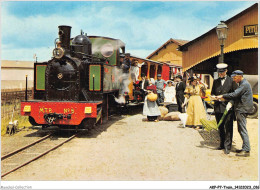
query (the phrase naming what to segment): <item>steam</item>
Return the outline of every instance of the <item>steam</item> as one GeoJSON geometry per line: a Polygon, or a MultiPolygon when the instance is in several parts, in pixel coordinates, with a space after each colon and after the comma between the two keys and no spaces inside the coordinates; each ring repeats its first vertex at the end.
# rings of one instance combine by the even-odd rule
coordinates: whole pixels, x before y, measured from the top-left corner
{"type": "MultiPolygon", "coordinates": [[[[114,67],[114,75],[115,79],[114,83],[116,83],[119,87],[119,97],[114,97],[116,102],[120,104],[125,104],[125,99],[124,94],[127,93],[128,95],[129,91],[129,87],[130,82],[129,77],[130,79],[130,73],[123,73],[122,69],[120,68],[114,67]]],[[[93,42],[92,45],[92,54],[99,53],[104,45],[109,44],[113,47],[113,51],[120,49],[120,48],[124,47],[124,45],[122,41],[120,40],[111,41],[104,44],[104,41],[105,40],[96,38],[93,42]]]]}
{"type": "Polygon", "coordinates": [[[126,93],[128,94],[130,90],[129,91],[129,87],[128,87],[131,81],[129,80],[130,76],[130,73],[123,73],[122,70],[123,69],[115,68],[115,74],[116,78],[119,83],[119,96],[117,99],[115,96],[115,101],[120,104],[125,104],[126,102],[125,103],[125,98],[124,94],[126,93]]]}
{"type": "MultiPolygon", "coordinates": [[[[104,40],[102,39],[97,39],[99,38],[95,39],[93,43],[92,44],[92,54],[94,54],[98,52],[100,52],[101,49],[104,44],[104,40]]],[[[120,40],[114,40],[116,41],[112,41],[115,43],[108,42],[109,45],[110,43],[113,47],[113,51],[114,51],[125,46],[124,45],[120,40]]]]}

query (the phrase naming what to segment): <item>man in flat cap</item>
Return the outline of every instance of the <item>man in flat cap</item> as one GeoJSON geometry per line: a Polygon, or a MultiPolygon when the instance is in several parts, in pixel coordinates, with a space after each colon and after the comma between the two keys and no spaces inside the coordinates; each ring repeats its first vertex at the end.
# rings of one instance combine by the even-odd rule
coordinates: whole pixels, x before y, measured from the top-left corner
{"type": "Polygon", "coordinates": [[[164,91],[163,93],[164,89],[164,84],[167,84],[165,80],[163,80],[161,74],[157,74],[157,80],[155,82],[157,92],[158,98],[158,102],[159,104],[163,102],[164,100],[164,91]]]}
{"type": "MultiPolygon", "coordinates": [[[[234,92],[237,87],[238,87],[236,83],[233,81],[231,77],[227,76],[227,69],[228,65],[224,63],[220,63],[216,65],[219,78],[214,80],[211,92],[211,95],[213,95],[217,96],[223,94],[234,92]]],[[[232,144],[233,132],[233,127],[234,113],[233,109],[230,109],[228,113],[224,122],[220,125],[218,129],[220,137],[220,144],[217,150],[221,150],[224,149],[224,154],[229,154],[231,149],[232,144]]],[[[228,103],[228,101],[215,101],[214,103],[214,107],[215,117],[218,124],[225,110],[228,103]]]]}
{"type": "Polygon", "coordinates": [[[180,75],[178,75],[175,77],[176,83],[177,81],[176,86],[176,98],[178,107],[178,111],[182,113],[183,113],[182,104],[183,104],[185,99],[184,94],[185,88],[186,90],[186,86],[185,82],[182,81],[182,76],[180,75]]]}
{"type": "Polygon", "coordinates": [[[224,98],[225,99],[230,99],[234,101],[234,108],[236,116],[237,122],[238,131],[243,141],[242,148],[241,150],[237,150],[236,152],[237,152],[236,156],[243,156],[245,157],[250,156],[250,145],[249,138],[246,126],[247,121],[246,120],[247,115],[253,110],[253,98],[251,86],[247,80],[243,78],[243,71],[239,70],[237,70],[233,72],[231,76],[236,83],[240,85],[238,87],[234,92],[230,93],[225,93],[222,95],[220,95],[216,98],[220,99],[224,98]]]}

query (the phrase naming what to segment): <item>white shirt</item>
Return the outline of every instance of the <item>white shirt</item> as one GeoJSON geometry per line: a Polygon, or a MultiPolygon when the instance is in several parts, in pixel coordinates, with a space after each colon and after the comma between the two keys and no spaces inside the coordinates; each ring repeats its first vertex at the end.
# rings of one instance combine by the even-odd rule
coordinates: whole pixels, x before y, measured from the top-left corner
{"type": "Polygon", "coordinates": [[[221,79],[221,85],[223,86],[225,81],[227,77],[226,78],[226,75],[224,79],[221,79]]]}

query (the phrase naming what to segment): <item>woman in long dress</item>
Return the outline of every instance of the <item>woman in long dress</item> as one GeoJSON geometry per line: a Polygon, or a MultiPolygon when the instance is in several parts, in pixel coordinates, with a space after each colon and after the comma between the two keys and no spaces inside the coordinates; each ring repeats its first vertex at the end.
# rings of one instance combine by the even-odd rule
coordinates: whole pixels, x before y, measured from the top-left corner
{"type": "Polygon", "coordinates": [[[188,106],[187,111],[188,117],[186,122],[186,126],[188,127],[192,127],[198,129],[202,127],[202,125],[199,119],[206,118],[206,112],[201,98],[202,88],[203,88],[200,84],[199,86],[195,77],[191,77],[190,79],[189,77],[190,84],[191,85],[187,86],[184,92],[186,93],[186,96],[189,96],[188,106]]]}
{"type": "Polygon", "coordinates": [[[172,81],[168,81],[167,84],[167,85],[164,92],[164,98],[165,96],[164,102],[170,103],[177,104],[176,99],[176,91],[175,86],[174,86],[172,81]]]}
{"type": "Polygon", "coordinates": [[[161,114],[161,113],[158,106],[156,101],[149,101],[147,97],[148,94],[151,93],[157,94],[156,87],[154,84],[154,80],[152,77],[149,82],[149,86],[147,86],[147,93],[148,93],[145,97],[143,111],[143,115],[146,115],[149,122],[150,121],[158,121],[158,116],[162,115],[161,114]]]}

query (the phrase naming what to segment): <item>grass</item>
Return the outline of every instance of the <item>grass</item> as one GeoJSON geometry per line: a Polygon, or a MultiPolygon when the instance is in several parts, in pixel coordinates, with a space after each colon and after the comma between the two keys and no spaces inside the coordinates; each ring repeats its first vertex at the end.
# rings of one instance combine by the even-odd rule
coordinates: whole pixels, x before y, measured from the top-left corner
{"type": "Polygon", "coordinates": [[[21,116],[19,111],[20,109],[20,102],[17,102],[17,101],[10,104],[5,104],[1,106],[1,113],[3,117],[1,119],[1,136],[5,135],[6,129],[8,125],[11,120],[11,115],[5,115],[5,112],[9,112],[13,110],[15,104],[17,106],[16,110],[19,110],[15,112],[12,121],[18,120],[18,129],[21,128],[26,127],[30,127],[31,125],[28,120],[28,116],[21,116]]]}
{"type": "MultiPolygon", "coordinates": [[[[19,124],[18,122],[18,129],[20,128],[27,127],[33,126],[29,123],[28,118],[28,116],[24,116],[16,115],[18,116],[14,116],[13,121],[18,120],[19,124]]],[[[3,118],[1,121],[1,136],[3,136],[5,134],[6,130],[6,128],[11,120],[11,118],[3,118]]]]}

